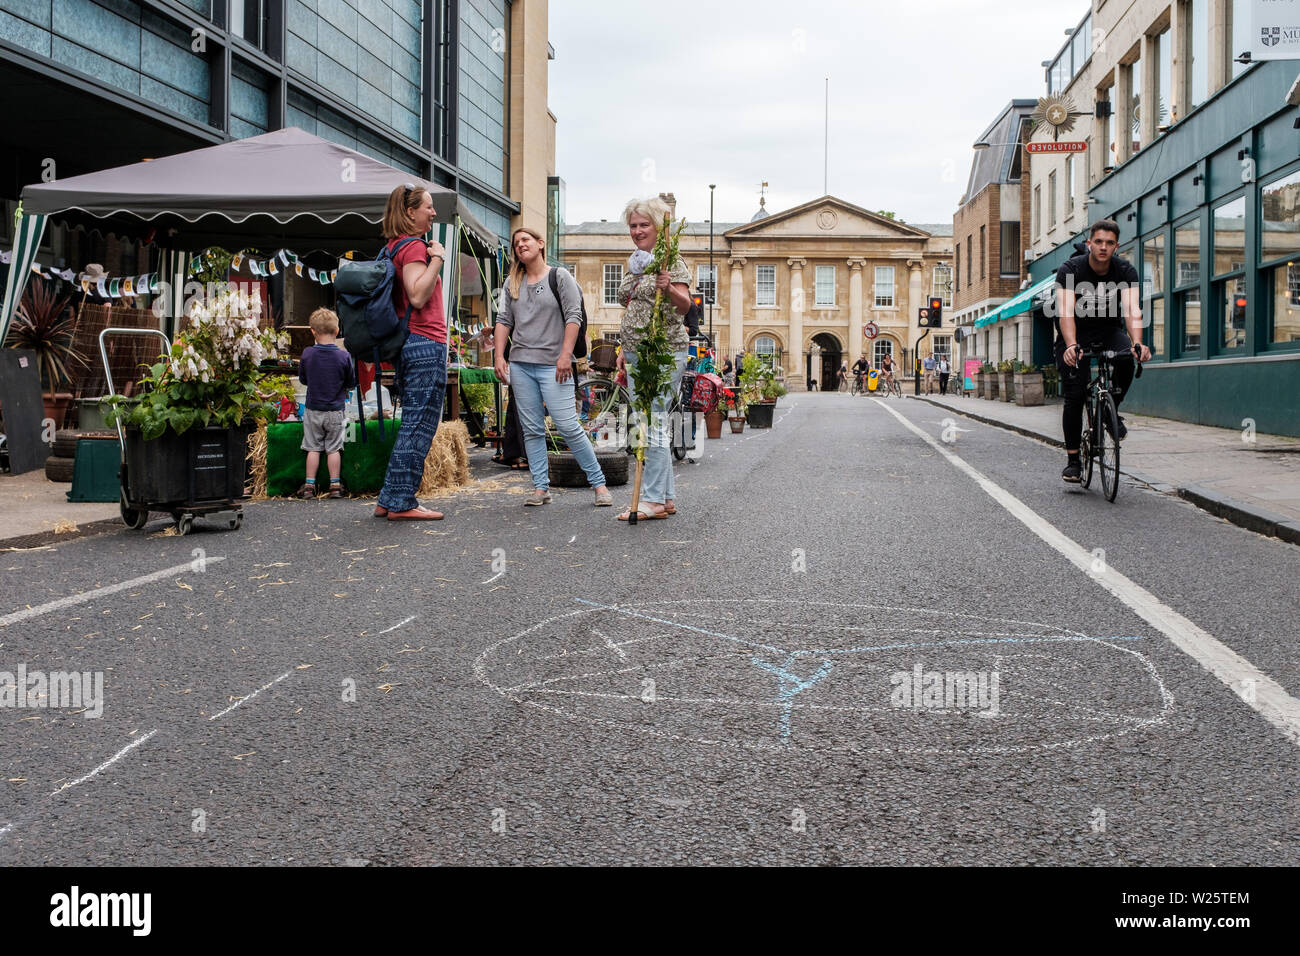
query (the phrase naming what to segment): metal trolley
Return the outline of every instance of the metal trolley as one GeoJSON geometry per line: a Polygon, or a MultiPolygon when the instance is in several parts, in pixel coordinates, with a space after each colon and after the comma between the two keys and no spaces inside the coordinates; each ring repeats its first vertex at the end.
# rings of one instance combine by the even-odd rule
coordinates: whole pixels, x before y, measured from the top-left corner
{"type": "MultiPolygon", "coordinates": [[[[116,425],[121,450],[120,481],[120,513],[125,524],[136,531],[144,528],[151,512],[170,513],[181,536],[189,533],[197,516],[224,522],[229,530],[241,528],[243,515],[239,502],[244,496],[247,430],[191,427],[183,436],[168,431],[161,437],[147,443],[138,431],[125,432],[119,416],[116,425]],[[230,467],[237,460],[238,468],[230,467]]],[[[160,338],[167,353],[172,345],[167,335],[157,329],[107,328],[100,332],[99,342],[109,395],[116,395],[106,341],[109,335],[146,335],[160,338]]]]}

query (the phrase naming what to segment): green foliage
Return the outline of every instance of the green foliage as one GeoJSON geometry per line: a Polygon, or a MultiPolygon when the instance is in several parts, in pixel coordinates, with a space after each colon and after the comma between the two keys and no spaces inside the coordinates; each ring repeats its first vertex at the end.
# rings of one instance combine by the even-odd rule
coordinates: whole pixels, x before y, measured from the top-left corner
{"type": "Polygon", "coordinates": [[[1034,367],[1017,359],[1013,363],[1013,372],[1020,374],[1033,372],[1037,371],[1034,367]]]}
{"type": "Polygon", "coordinates": [[[229,281],[229,272],[233,254],[219,247],[212,247],[204,251],[203,267],[193,273],[191,278],[202,283],[224,283],[229,281]]]}
{"type": "Polygon", "coordinates": [[[1009,360],[1001,360],[996,367],[996,371],[1000,373],[1009,373],[1013,371],[1013,363],[1009,360]]]}
{"type": "Polygon", "coordinates": [[[759,402],[768,397],[767,393],[772,391],[773,385],[783,390],[770,397],[777,397],[785,392],[784,387],[775,381],[775,372],[769,364],[752,351],[744,354],[738,378],[738,383],[747,403],[759,402]]]}
{"type": "Polygon", "coordinates": [[[494,410],[494,386],[489,383],[476,383],[472,384],[465,384],[461,386],[469,407],[471,411],[479,413],[490,412],[494,410]]]}
{"type": "Polygon", "coordinates": [[[107,423],[140,428],[146,441],[159,437],[169,428],[181,435],[191,427],[233,427],[249,421],[272,421],[275,417],[278,400],[294,396],[291,380],[284,376],[262,376],[258,367],[264,359],[278,357],[278,349],[286,346],[273,330],[259,329],[260,302],[232,291],[194,308],[187,327],[140,381],[143,393],[130,399],[117,395],[104,399],[107,423]]]}
{"type": "MultiPolygon", "coordinates": [[[[633,378],[633,404],[648,422],[651,418],[653,405],[657,398],[669,388],[675,368],[675,358],[669,339],[669,330],[677,320],[671,301],[663,292],[657,292],[651,315],[636,346],[635,353],[636,368],[633,378]]],[[[651,263],[646,268],[646,276],[672,270],[678,262],[680,237],[687,221],[682,218],[674,231],[670,218],[666,215],[657,236],[651,263]]],[[[645,444],[642,440],[636,450],[638,459],[644,460],[645,444]]]]}
{"type": "Polygon", "coordinates": [[[88,367],[88,362],[74,347],[76,317],[71,296],[59,296],[45,280],[33,277],[24,292],[13,318],[6,344],[12,348],[35,351],[42,383],[52,394],[60,385],[70,382],[72,367],[88,367]]]}

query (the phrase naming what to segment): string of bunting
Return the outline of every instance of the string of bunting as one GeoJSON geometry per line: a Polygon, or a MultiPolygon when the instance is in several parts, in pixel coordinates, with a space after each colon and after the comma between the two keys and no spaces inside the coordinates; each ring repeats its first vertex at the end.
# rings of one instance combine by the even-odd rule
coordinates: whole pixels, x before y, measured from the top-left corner
{"type": "Polygon", "coordinates": [[[256,277],[272,277],[291,268],[298,277],[304,277],[323,286],[331,285],[334,281],[338,270],[319,270],[305,266],[297,254],[289,250],[281,250],[269,259],[261,260],[249,257],[241,250],[232,257],[230,267],[232,271],[239,271],[246,263],[251,274],[256,277]]]}

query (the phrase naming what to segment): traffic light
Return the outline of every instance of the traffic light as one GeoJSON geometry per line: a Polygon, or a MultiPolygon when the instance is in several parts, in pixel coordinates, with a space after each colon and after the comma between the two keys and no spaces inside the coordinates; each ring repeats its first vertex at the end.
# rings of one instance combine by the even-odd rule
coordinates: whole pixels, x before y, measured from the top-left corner
{"type": "Polygon", "coordinates": [[[694,308],[702,310],[704,303],[704,296],[700,293],[696,293],[691,295],[691,301],[694,308]]]}
{"type": "Polygon", "coordinates": [[[1245,326],[1245,312],[1247,301],[1245,296],[1239,294],[1234,296],[1233,307],[1231,316],[1230,327],[1235,330],[1244,330],[1245,326]]]}
{"type": "Polygon", "coordinates": [[[936,328],[941,327],[942,319],[943,301],[941,297],[929,297],[929,309],[932,327],[936,328]]]}
{"type": "Polygon", "coordinates": [[[941,321],[941,311],[937,311],[931,307],[918,308],[918,325],[922,328],[939,328],[941,321]]]}

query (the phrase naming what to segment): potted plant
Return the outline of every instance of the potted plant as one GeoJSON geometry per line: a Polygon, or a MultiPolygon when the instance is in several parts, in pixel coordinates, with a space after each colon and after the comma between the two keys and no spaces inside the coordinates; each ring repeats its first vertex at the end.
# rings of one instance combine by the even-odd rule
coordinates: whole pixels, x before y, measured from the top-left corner
{"type": "Polygon", "coordinates": [[[1050,396],[1055,397],[1059,396],[1060,374],[1055,364],[1048,363],[1041,368],[1043,386],[1045,396],[1050,396]]]}
{"type": "Polygon", "coordinates": [[[751,427],[764,428],[772,426],[774,407],[778,396],[786,392],[785,387],[776,381],[774,370],[761,358],[755,353],[751,352],[744,356],[739,379],[739,383],[746,406],[746,420],[751,427]]]}
{"type": "Polygon", "coordinates": [[[704,415],[707,438],[714,439],[720,438],[723,421],[727,418],[728,410],[726,403],[726,394],[729,390],[724,388],[719,390],[716,402],[704,415]]]}
{"type": "Polygon", "coordinates": [[[1043,374],[1032,366],[1016,360],[1014,364],[1015,394],[1016,403],[1023,406],[1038,405],[1044,404],[1044,395],[1043,374]]]}
{"type": "Polygon", "coordinates": [[[35,352],[42,387],[46,418],[53,419],[56,428],[62,428],[74,395],[69,391],[60,391],[59,387],[71,383],[72,369],[89,365],[76,350],[74,344],[76,317],[71,296],[60,296],[43,280],[33,279],[28,285],[16,310],[6,343],[10,347],[35,352]]]}
{"type": "Polygon", "coordinates": [[[1010,402],[1013,398],[1013,390],[1014,368],[1012,360],[1003,360],[998,363],[997,370],[999,394],[999,399],[1004,402],[1010,402]]]}
{"type": "Polygon", "coordinates": [[[985,362],[981,367],[980,379],[981,383],[981,397],[990,400],[997,400],[998,396],[999,377],[995,368],[992,364],[985,362]]]}
{"type": "Polygon", "coordinates": [[[109,425],[120,421],[125,430],[124,492],[132,503],[166,505],[198,500],[221,500],[242,497],[247,437],[260,422],[275,421],[277,403],[294,395],[290,380],[283,376],[263,376],[258,365],[287,347],[287,336],[260,327],[261,305],[258,295],[232,291],[193,306],[187,323],[170,348],[145,374],[133,398],[116,395],[104,399],[109,425]],[[199,444],[206,448],[222,445],[226,450],[219,468],[200,467],[194,459],[199,444]]]}
{"type": "Polygon", "coordinates": [[[728,419],[732,433],[742,433],[746,422],[746,405],[744,401],[742,392],[736,388],[722,388],[718,408],[728,419]]]}

